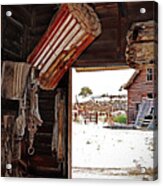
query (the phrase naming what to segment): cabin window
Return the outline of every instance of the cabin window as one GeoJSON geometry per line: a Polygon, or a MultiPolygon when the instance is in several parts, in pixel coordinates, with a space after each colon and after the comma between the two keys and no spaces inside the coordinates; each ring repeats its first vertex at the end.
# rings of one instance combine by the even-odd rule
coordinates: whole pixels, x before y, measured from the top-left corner
{"type": "Polygon", "coordinates": [[[153,98],[153,93],[148,93],[147,96],[149,98],[153,98]]]}
{"type": "Polygon", "coordinates": [[[152,81],[153,77],[152,79],[152,72],[153,74],[152,70],[153,72],[152,68],[147,68],[147,81],[152,81]]]}

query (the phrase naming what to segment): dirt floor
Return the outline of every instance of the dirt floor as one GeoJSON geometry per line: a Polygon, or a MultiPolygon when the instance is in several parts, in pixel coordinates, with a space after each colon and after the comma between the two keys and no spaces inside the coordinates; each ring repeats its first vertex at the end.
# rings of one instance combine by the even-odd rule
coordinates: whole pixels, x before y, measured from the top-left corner
{"type": "Polygon", "coordinates": [[[104,128],[105,124],[97,124],[89,123],[88,125],[73,123],[72,148],[72,167],[73,165],[72,174],[72,178],[84,178],[123,179],[151,180],[155,179],[154,176],[156,169],[157,162],[154,160],[156,150],[157,152],[157,147],[154,143],[157,134],[152,131],[143,130],[123,129],[114,129],[104,128]]]}

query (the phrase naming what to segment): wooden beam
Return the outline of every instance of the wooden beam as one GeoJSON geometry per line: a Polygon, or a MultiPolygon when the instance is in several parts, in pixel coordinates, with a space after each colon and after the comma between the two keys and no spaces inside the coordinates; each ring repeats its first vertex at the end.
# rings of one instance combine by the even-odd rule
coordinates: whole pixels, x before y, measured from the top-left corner
{"type": "Polygon", "coordinates": [[[7,20],[14,26],[20,30],[23,31],[23,27],[24,28],[22,23],[21,23],[12,17],[6,17],[7,20]]]}
{"type": "Polygon", "coordinates": [[[100,19],[103,18],[110,17],[111,18],[115,18],[116,17],[118,13],[117,14],[117,9],[115,8],[113,9],[111,10],[113,11],[108,11],[107,9],[103,11],[97,11],[99,12],[96,11],[100,19]]]}
{"type": "Polygon", "coordinates": [[[118,16],[118,12],[117,7],[113,7],[113,9],[112,7],[109,11],[108,8],[105,8],[100,10],[96,10],[97,14],[98,14],[99,18],[103,18],[107,17],[114,18],[117,16],[118,16]]]}
{"type": "Polygon", "coordinates": [[[39,15],[50,12],[54,12],[54,13],[58,10],[60,5],[58,4],[37,4],[36,6],[35,4],[34,10],[36,13],[36,15],[39,15]]]}
{"type": "Polygon", "coordinates": [[[3,49],[2,51],[8,55],[12,57],[14,57],[14,59],[19,59],[20,61],[20,56],[16,53],[8,49],[4,48],[3,49]]]}
{"type": "Polygon", "coordinates": [[[42,37],[42,35],[47,29],[47,25],[41,25],[43,26],[35,27],[32,29],[30,31],[31,36],[35,37],[40,37],[40,35],[40,33],[42,37]],[[38,36],[38,35],[39,35],[39,36],[38,36]]]}
{"type": "Polygon", "coordinates": [[[7,38],[5,38],[4,41],[4,47],[8,49],[11,48],[13,49],[11,50],[17,51],[19,54],[21,49],[21,44],[16,41],[12,40],[10,40],[7,38]]]}
{"type": "Polygon", "coordinates": [[[122,17],[126,17],[128,13],[127,10],[126,3],[122,2],[119,2],[118,5],[118,10],[120,14],[122,17]]]}
{"type": "MultiPolygon", "coordinates": [[[[2,30],[3,31],[5,32],[3,33],[5,37],[2,38],[3,40],[2,44],[3,43],[4,45],[5,39],[7,39],[10,41],[14,41],[13,40],[20,44],[21,46],[21,36],[22,34],[20,30],[19,30],[11,24],[10,25],[8,21],[8,24],[6,20],[5,19],[6,25],[6,27],[3,27],[2,30]]],[[[2,26],[4,26],[3,24],[2,26]]]]}
{"type": "Polygon", "coordinates": [[[102,33],[94,43],[97,43],[99,41],[108,41],[106,40],[110,41],[112,40],[112,41],[117,39],[117,29],[103,29],[102,33]]]}
{"type": "Polygon", "coordinates": [[[120,70],[129,69],[129,66],[127,65],[120,65],[118,66],[101,67],[84,67],[82,68],[78,67],[80,68],[75,68],[77,72],[90,72],[99,71],[114,70],[120,70]]]}
{"type": "MultiPolygon", "coordinates": [[[[29,26],[31,25],[31,18],[30,20],[31,15],[29,11],[25,8],[24,9],[23,5],[4,5],[1,7],[3,7],[5,11],[6,11],[10,10],[12,13],[12,17],[17,20],[22,24],[25,24],[29,26]]],[[[27,4],[26,6],[28,6],[27,4]]]]}
{"type": "Polygon", "coordinates": [[[113,18],[108,17],[102,18],[101,17],[100,21],[102,25],[103,28],[107,29],[110,28],[108,29],[113,29],[117,28],[118,18],[118,16],[116,16],[113,18]]]}
{"type": "MultiPolygon", "coordinates": [[[[39,39],[40,41],[40,38],[44,35],[42,34],[45,34],[40,32],[39,34],[35,35],[33,34],[28,37],[33,41],[31,42],[35,42],[36,41],[37,43],[39,39]]],[[[45,25],[44,24],[44,26],[45,26],[45,25]]]]}
{"type": "Polygon", "coordinates": [[[38,15],[36,11],[36,23],[38,21],[39,23],[39,20],[45,20],[45,22],[48,18],[48,20],[52,18],[54,15],[54,13],[49,11],[47,12],[44,13],[44,12],[40,15],[39,13],[38,15]]]}
{"type": "Polygon", "coordinates": [[[120,4],[119,3],[117,4],[118,8],[118,14],[117,29],[118,32],[117,37],[117,56],[122,54],[121,53],[122,43],[121,45],[122,35],[121,37],[122,33],[121,32],[122,28],[121,23],[122,25],[122,17],[120,9],[121,10],[119,7],[120,4]]]}
{"type": "Polygon", "coordinates": [[[110,52],[114,53],[117,47],[116,39],[115,41],[113,40],[104,40],[100,41],[102,40],[98,40],[92,44],[85,52],[83,55],[83,56],[91,54],[91,53],[97,51],[95,52],[101,53],[99,52],[105,53],[105,52],[109,53],[110,52]]]}
{"type": "Polygon", "coordinates": [[[13,8],[24,17],[29,18],[30,18],[31,14],[27,9],[27,7],[31,6],[29,5],[20,5],[22,6],[18,5],[8,5],[9,8],[13,8]]]}
{"type": "MultiPolygon", "coordinates": [[[[34,26],[36,27],[45,25],[44,26],[46,25],[48,27],[49,24],[53,16],[54,15],[49,14],[48,16],[44,16],[43,18],[39,18],[39,16],[35,17],[35,25],[34,26]]],[[[44,14],[43,13],[43,15],[44,15],[44,14]]]]}
{"type": "Polygon", "coordinates": [[[124,60],[120,59],[109,59],[101,60],[103,59],[96,60],[95,58],[91,60],[84,60],[78,59],[73,65],[73,67],[103,67],[118,66],[122,66],[127,65],[125,59],[124,60]]]}
{"type": "Polygon", "coordinates": [[[68,177],[69,179],[72,178],[72,68],[70,68],[69,73],[69,79],[68,94],[68,135],[67,133],[68,137],[68,177]]]}
{"type": "Polygon", "coordinates": [[[115,59],[117,58],[117,52],[115,51],[111,52],[113,51],[109,52],[111,51],[102,51],[102,50],[100,51],[96,50],[95,52],[93,51],[87,53],[85,52],[80,58],[80,59],[85,60],[92,60],[96,59],[96,61],[103,59],[105,60],[109,59],[107,60],[112,59],[110,60],[115,59]]]}
{"type": "Polygon", "coordinates": [[[108,10],[115,7],[117,3],[116,2],[112,3],[113,2],[110,2],[106,3],[94,3],[97,11],[98,10],[108,9],[108,10]]]}

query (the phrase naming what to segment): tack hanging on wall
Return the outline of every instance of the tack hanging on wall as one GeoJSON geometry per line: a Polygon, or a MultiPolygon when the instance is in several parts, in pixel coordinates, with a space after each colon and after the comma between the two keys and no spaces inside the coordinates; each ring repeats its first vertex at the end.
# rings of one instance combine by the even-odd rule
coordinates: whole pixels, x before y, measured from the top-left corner
{"type": "Polygon", "coordinates": [[[95,39],[95,38],[99,36],[101,32],[101,25],[97,16],[93,9],[89,5],[85,4],[62,4],[58,12],[57,17],[51,23],[47,31],[42,38],[38,44],[28,58],[28,62],[34,67],[39,70],[39,77],[40,87],[47,90],[50,89],[54,89],[57,85],[60,80],[72,64],[79,56],[95,39]]]}

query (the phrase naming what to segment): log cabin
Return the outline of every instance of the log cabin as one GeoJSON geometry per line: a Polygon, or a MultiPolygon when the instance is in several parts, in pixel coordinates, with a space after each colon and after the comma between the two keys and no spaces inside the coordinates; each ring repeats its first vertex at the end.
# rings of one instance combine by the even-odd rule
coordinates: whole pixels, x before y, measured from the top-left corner
{"type": "Polygon", "coordinates": [[[137,69],[133,74],[129,80],[123,87],[123,88],[127,90],[128,96],[128,110],[127,112],[128,124],[132,124],[135,123],[136,118],[140,107],[140,105],[142,102],[143,98],[152,99],[155,97],[156,97],[156,93],[154,76],[155,72],[154,64],[145,64],[143,65],[142,65],[141,69],[137,69]]]}
{"type": "MultiPolygon", "coordinates": [[[[71,68],[75,68],[79,71],[92,71],[101,70],[124,69],[129,68],[130,64],[127,63],[125,55],[126,47],[126,36],[130,27],[134,22],[147,21],[151,20],[157,23],[157,3],[150,1],[143,2],[129,2],[91,3],[87,4],[96,12],[102,26],[102,31],[99,37],[85,50],[66,71],[54,89],[50,90],[45,90],[39,87],[38,90],[38,97],[40,114],[43,122],[41,127],[38,127],[34,142],[35,152],[33,155],[29,155],[28,150],[28,132],[26,131],[21,141],[15,140],[13,135],[6,128],[6,122],[10,129],[15,124],[15,119],[19,114],[19,103],[15,100],[10,100],[2,97],[2,131],[2,176],[19,177],[41,177],[64,178],[71,178],[71,136],[72,114],[72,75],[71,68]],[[19,148],[19,155],[13,151],[6,149],[8,145],[14,144],[17,152],[19,148]],[[145,14],[140,14],[140,8],[144,7],[147,10],[145,14]],[[5,135],[8,135],[10,141],[6,141],[5,135]],[[7,168],[7,164],[11,165],[10,169],[7,168]],[[62,113],[59,112],[61,107],[62,113]],[[62,103],[58,103],[61,99],[62,103]],[[6,158],[6,150],[8,155],[6,158]],[[58,115],[60,119],[57,119],[58,115]]],[[[59,4],[39,4],[35,5],[2,5],[1,17],[2,31],[1,51],[2,49],[1,59],[4,63],[8,60],[13,62],[27,62],[28,57],[34,49],[48,28],[52,20],[56,17],[61,5],[59,4]],[[6,16],[7,11],[12,11],[12,16],[6,16]]]]}

